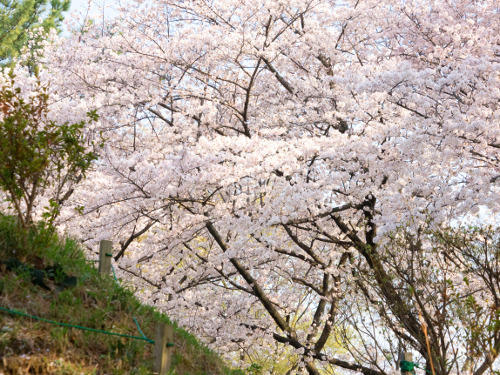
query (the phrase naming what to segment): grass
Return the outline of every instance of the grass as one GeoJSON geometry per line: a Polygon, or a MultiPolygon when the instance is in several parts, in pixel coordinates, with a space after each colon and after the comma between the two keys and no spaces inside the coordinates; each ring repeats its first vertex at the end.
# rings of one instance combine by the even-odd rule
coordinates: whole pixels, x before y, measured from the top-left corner
{"type": "MultiPolygon", "coordinates": [[[[57,292],[57,279],[45,281],[50,290],[33,284],[28,272],[8,271],[5,265],[0,266],[0,306],[6,308],[60,322],[134,336],[140,336],[133,319],[134,315],[146,337],[154,339],[154,329],[158,321],[174,325],[174,351],[171,375],[242,375],[242,371],[229,369],[217,354],[207,348],[192,335],[170,321],[168,317],[149,306],[141,305],[131,291],[119,285],[112,277],[99,277],[95,265],[86,261],[76,241],[60,238],[39,226],[28,234],[28,248],[23,249],[14,219],[0,214],[0,261],[5,261],[13,257],[32,267],[39,269],[59,264],[67,275],[77,276],[77,285],[57,292]]],[[[153,345],[145,341],[107,335],[71,328],[58,326],[37,320],[0,312],[0,374],[130,374],[143,375],[153,373],[153,345]]]]}

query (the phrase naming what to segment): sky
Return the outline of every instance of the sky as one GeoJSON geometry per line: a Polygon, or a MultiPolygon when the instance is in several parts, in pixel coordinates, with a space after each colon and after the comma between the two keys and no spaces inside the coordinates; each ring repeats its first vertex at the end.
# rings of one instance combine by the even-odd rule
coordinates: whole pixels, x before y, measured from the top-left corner
{"type": "MultiPolygon", "coordinates": [[[[70,13],[74,11],[80,12],[82,13],[86,12],[87,9],[89,5],[89,0],[71,0],[71,4],[69,12],[70,13]]],[[[115,1],[111,0],[92,0],[91,11],[91,13],[100,14],[102,9],[103,5],[109,7],[109,5],[115,1]]]]}
{"type": "MultiPolygon", "coordinates": [[[[102,11],[103,5],[105,9],[104,17],[111,17],[117,13],[110,9],[111,4],[115,3],[115,0],[71,0],[70,10],[65,14],[65,19],[69,21],[72,17],[72,14],[79,14],[82,20],[87,14],[93,18],[99,17],[100,19],[102,16],[102,11]]],[[[65,28],[62,34],[67,34],[69,29],[65,28]]]]}

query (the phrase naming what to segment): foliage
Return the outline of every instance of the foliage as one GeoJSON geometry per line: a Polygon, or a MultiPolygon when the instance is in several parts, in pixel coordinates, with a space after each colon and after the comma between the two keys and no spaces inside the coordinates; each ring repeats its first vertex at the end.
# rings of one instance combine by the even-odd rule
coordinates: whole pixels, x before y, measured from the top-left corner
{"type": "MultiPolygon", "coordinates": [[[[40,195],[54,187],[54,194],[49,200],[43,216],[50,226],[58,215],[60,206],[67,198],[65,189],[82,179],[97,157],[95,153],[87,150],[84,144],[83,131],[87,121],[81,121],[73,124],[67,123],[59,124],[49,118],[50,107],[48,89],[37,80],[35,86],[28,96],[15,84],[15,76],[11,74],[8,81],[4,82],[0,90],[0,188],[7,194],[7,198],[17,214],[20,225],[25,230],[32,226],[34,206],[40,195]]],[[[88,112],[90,121],[97,121],[96,112],[88,112]]]]}
{"type": "Polygon", "coordinates": [[[479,222],[478,210],[496,216],[500,205],[499,148],[498,1],[450,1],[330,0],[231,0],[195,1],[161,0],[151,3],[139,1],[122,9],[121,18],[100,26],[98,21],[70,40],[56,39],[44,52],[43,62],[51,69],[53,86],[68,94],[67,101],[81,102],[100,113],[99,128],[109,143],[96,170],[70,200],[73,206],[62,213],[60,222],[90,245],[100,236],[112,237],[121,246],[114,255],[121,268],[120,275],[134,285],[138,297],[163,309],[227,356],[247,364],[261,352],[276,354],[275,362],[298,358],[297,372],[316,374],[358,371],[367,375],[395,372],[400,347],[414,352],[417,361],[433,361],[437,375],[462,372],[472,354],[471,369],[478,375],[485,373],[498,354],[495,322],[484,317],[485,305],[496,311],[489,279],[476,272],[466,277],[476,296],[470,299],[460,260],[445,261],[434,232],[472,218],[479,222]],[[457,297],[450,303],[446,280],[451,275],[457,297]],[[471,314],[479,319],[473,334],[464,317],[471,314]]]}
{"type": "Polygon", "coordinates": [[[47,33],[50,28],[58,28],[63,18],[62,13],[68,10],[70,5],[70,0],[2,0],[0,3],[0,62],[12,62],[20,53],[23,47],[25,47],[29,39],[33,38],[33,33],[37,33],[36,29],[40,27],[47,33]]]}

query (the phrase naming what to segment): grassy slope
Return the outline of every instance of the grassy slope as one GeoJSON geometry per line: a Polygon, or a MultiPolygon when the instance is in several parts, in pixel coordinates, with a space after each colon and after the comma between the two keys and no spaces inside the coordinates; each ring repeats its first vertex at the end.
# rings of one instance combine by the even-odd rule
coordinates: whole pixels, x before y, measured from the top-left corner
{"type": "MultiPolygon", "coordinates": [[[[108,331],[136,336],[140,336],[133,319],[134,314],[145,336],[154,340],[154,325],[159,321],[170,323],[168,317],[147,306],[141,305],[134,297],[132,292],[119,286],[112,277],[100,278],[93,264],[86,261],[76,242],[69,240],[61,241],[40,231],[41,235],[31,236],[29,242],[30,251],[20,247],[15,225],[11,218],[0,215],[0,260],[4,261],[14,256],[22,261],[39,269],[59,263],[67,274],[79,277],[77,286],[58,292],[54,279],[46,282],[52,290],[47,290],[33,284],[27,272],[7,271],[5,264],[0,266],[0,306],[57,321],[108,331]]],[[[0,312],[0,374],[152,374],[152,345],[144,341],[107,335],[54,325],[24,317],[0,312]]],[[[173,374],[206,375],[224,374],[237,375],[243,372],[229,370],[219,357],[197,341],[195,337],[174,324],[174,341],[173,374]]]]}

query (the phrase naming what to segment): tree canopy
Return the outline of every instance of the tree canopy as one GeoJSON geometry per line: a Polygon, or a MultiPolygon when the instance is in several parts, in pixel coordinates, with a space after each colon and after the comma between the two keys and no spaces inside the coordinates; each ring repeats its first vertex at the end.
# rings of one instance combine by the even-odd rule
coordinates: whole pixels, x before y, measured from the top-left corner
{"type": "MultiPolygon", "coordinates": [[[[49,45],[42,62],[50,68],[54,90],[65,96],[56,104],[77,103],[83,109],[96,109],[101,121],[90,130],[108,142],[96,169],[70,199],[74,209],[63,211],[60,224],[92,246],[105,237],[120,245],[113,252],[120,276],[128,278],[141,298],[165,311],[234,360],[252,361],[263,352],[293,361],[291,371],[315,374],[360,372],[367,375],[394,374],[400,349],[407,351],[436,375],[489,372],[500,352],[498,242],[498,228],[459,228],[469,222],[480,223],[479,209],[497,216],[500,205],[499,21],[497,1],[403,1],[266,0],[159,1],[128,6],[114,24],[89,23],[84,33],[49,45]]],[[[281,370],[270,365],[265,370],[274,374],[281,370]]]]}
{"type": "Polygon", "coordinates": [[[0,0],[0,62],[5,63],[18,56],[33,32],[37,27],[42,27],[45,32],[52,28],[57,28],[61,23],[63,19],[63,13],[69,9],[70,4],[70,0],[0,0]]]}

